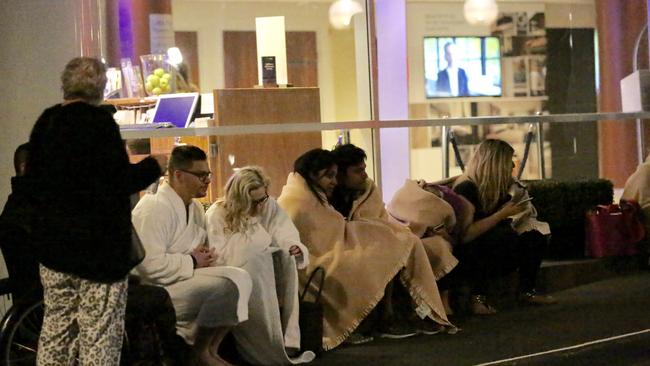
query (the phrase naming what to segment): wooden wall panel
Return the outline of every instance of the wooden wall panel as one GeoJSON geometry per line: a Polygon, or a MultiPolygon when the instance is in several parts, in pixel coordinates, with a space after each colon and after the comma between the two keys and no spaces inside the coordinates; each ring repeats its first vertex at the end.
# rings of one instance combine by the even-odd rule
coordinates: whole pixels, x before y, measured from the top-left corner
{"type": "Polygon", "coordinates": [[[151,154],[169,154],[174,147],[175,139],[172,137],[163,137],[159,138],[150,138],[150,150],[151,154]]]}
{"type": "MultiPolygon", "coordinates": [[[[597,0],[596,5],[599,49],[600,76],[600,85],[598,93],[598,112],[615,112],[621,110],[620,80],[632,72],[632,54],[637,36],[647,23],[647,0],[597,0]]],[[[619,123],[622,121],[600,121],[598,125],[598,153],[600,173],[600,177],[613,181],[615,189],[624,187],[626,180],[640,162],[637,158],[636,127],[634,123],[619,123]]]]}
{"type": "Polygon", "coordinates": [[[225,88],[250,88],[257,84],[257,66],[256,61],[257,57],[255,32],[247,31],[227,31],[223,32],[224,58],[225,88]]]}
{"type": "Polygon", "coordinates": [[[316,32],[287,32],[286,36],[287,50],[287,70],[289,83],[297,87],[318,87],[317,53],[316,42],[316,32]]]}
{"type": "MultiPolygon", "coordinates": [[[[279,195],[288,175],[293,169],[293,164],[297,157],[311,149],[321,147],[321,132],[307,133],[263,134],[217,137],[218,150],[217,159],[218,170],[212,184],[217,184],[218,195],[222,195],[224,184],[233,172],[233,168],[249,165],[258,165],[264,168],[271,179],[270,195],[275,197],[279,195]],[[229,156],[234,157],[234,164],[230,165],[229,156]]],[[[319,90],[315,88],[260,88],[258,89],[231,89],[215,90],[215,125],[220,126],[254,124],[300,123],[320,123],[320,103],[319,90]]]]}
{"type": "MultiPolygon", "coordinates": [[[[257,60],[255,31],[225,31],[223,35],[224,43],[224,61],[225,83],[226,88],[250,88],[257,84],[257,60]]],[[[287,60],[287,70],[289,83],[296,87],[318,87],[316,32],[286,32],[287,60]]]]}

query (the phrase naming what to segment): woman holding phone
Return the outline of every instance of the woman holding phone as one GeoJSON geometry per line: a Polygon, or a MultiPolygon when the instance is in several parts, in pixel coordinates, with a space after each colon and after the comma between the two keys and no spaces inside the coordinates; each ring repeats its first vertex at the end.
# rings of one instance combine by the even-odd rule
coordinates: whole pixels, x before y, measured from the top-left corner
{"type": "Polygon", "coordinates": [[[533,206],[525,191],[512,189],[520,184],[512,177],[514,149],[505,141],[494,139],[488,139],[481,143],[468,164],[464,173],[454,182],[453,189],[469,201],[474,214],[474,220],[462,230],[461,241],[454,249],[454,253],[460,261],[457,274],[470,283],[472,287],[470,310],[473,314],[487,315],[496,313],[496,309],[488,304],[485,297],[488,282],[518,269],[520,298],[524,302],[535,304],[545,304],[555,302],[551,297],[535,294],[536,280],[547,241],[539,226],[528,225],[525,230],[519,230],[517,223],[513,223],[513,218],[519,217],[533,206]]]}

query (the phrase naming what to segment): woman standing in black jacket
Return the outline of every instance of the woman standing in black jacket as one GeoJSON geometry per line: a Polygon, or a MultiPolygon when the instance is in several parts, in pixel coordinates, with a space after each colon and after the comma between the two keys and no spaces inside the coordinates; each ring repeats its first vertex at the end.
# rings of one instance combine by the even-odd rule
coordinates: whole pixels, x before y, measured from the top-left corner
{"type": "Polygon", "coordinates": [[[104,65],[94,58],[75,58],[66,65],[62,75],[63,102],[45,110],[36,123],[30,135],[31,152],[27,170],[27,177],[38,214],[33,223],[33,244],[39,258],[41,281],[44,287],[45,315],[38,348],[38,365],[72,365],[77,357],[82,365],[118,365],[124,327],[124,313],[127,290],[126,274],[137,264],[129,260],[131,244],[130,195],[141,190],[159,178],[166,164],[166,157],[149,157],[136,164],[130,164],[118,127],[109,113],[96,106],[101,102],[106,81],[104,65]]]}

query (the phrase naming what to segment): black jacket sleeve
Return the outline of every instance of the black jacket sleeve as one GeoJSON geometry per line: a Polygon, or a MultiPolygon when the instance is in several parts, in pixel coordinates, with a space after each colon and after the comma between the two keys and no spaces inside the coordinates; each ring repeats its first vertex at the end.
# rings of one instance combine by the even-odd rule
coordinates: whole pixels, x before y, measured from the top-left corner
{"type": "Polygon", "coordinates": [[[108,113],[103,113],[102,120],[98,127],[104,131],[100,134],[95,135],[100,139],[105,139],[105,141],[97,141],[97,154],[99,161],[98,168],[102,170],[102,174],[106,174],[105,181],[111,182],[116,192],[122,193],[128,195],[135,193],[142,190],[161,176],[161,170],[156,160],[152,157],[148,157],[135,164],[130,164],[124,143],[120,135],[119,128],[108,113]]]}

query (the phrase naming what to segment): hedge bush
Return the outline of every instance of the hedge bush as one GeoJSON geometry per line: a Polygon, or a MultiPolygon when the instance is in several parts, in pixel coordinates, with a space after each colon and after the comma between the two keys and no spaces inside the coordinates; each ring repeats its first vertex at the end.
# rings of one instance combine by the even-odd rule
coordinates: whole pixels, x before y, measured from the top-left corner
{"type": "Polygon", "coordinates": [[[538,212],[538,218],[549,223],[552,233],[548,252],[546,257],[552,259],[571,259],[584,257],[585,225],[585,215],[588,210],[600,204],[610,204],[613,200],[613,185],[611,181],[603,179],[566,182],[552,180],[526,181],[530,196],[534,198],[533,202],[538,212]]]}

